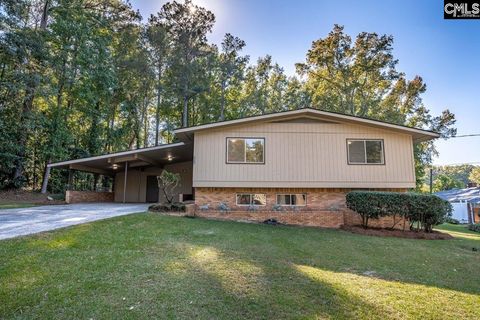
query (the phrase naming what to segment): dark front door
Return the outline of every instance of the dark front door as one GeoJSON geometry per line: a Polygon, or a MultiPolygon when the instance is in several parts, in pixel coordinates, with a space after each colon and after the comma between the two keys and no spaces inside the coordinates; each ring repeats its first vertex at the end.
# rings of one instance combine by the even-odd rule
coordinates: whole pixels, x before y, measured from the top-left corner
{"type": "Polygon", "coordinates": [[[147,176],[147,180],[146,197],[146,202],[158,202],[159,190],[158,184],[156,176],[147,176]]]}

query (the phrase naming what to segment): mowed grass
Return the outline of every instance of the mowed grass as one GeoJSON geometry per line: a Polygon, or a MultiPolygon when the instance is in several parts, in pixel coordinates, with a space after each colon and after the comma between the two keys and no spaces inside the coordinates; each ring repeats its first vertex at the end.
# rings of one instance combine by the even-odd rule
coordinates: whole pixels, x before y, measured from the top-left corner
{"type": "Polygon", "coordinates": [[[353,318],[374,319],[480,319],[480,253],[471,249],[480,249],[480,235],[464,232],[464,226],[445,227],[456,236],[454,240],[421,240],[373,237],[351,234],[343,231],[281,226],[274,226],[171,217],[154,214],[135,214],[18,239],[0,241],[0,318],[87,319],[138,319],[153,318],[198,319],[281,319],[290,318],[349,319],[353,318]]]}
{"type": "Polygon", "coordinates": [[[0,210],[5,209],[23,208],[27,208],[36,206],[35,204],[31,203],[0,203],[0,210]]]}

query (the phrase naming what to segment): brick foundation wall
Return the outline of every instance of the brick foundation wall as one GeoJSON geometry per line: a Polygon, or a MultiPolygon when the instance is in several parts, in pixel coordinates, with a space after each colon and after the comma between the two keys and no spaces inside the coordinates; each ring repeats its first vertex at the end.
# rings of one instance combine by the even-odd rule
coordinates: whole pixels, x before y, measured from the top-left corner
{"type": "Polygon", "coordinates": [[[73,203],[96,202],[114,202],[114,192],[105,192],[83,191],[73,191],[67,190],[65,198],[66,203],[73,203]]]}
{"type": "Polygon", "coordinates": [[[235,211],[223,212],[216,210],[210,210],[206,211],[200,210],[196,210],[195,215],[201,217],[224,220],[247,221],[263,222],[268,219],[275,219],[279,222],[284,224],[333,228],[338,228],[342,225],[344,220],[342,212],[326,211],[303,211],[295,212],[285,211],[281,212],[273,211],[257,211],[253,212],[249,211],[235,211]]]}
{"type": "MultiPolygon", "coordinates": [[[[191,210],[196,216],[208,218],[231,220],[244,220],[261,222],[267,219],[272,218],[282,223],[286,224],[334,228],[338,228],[344,225],[358,225],[362,223],[359,215],[348,209],[345,202],[345,195],[352,189],[288,188],[195,188],[195,208],[191,210]],[[297,210],[293,210],[287,207],[282,211],[273,211],[272,207],[276,202],[276,194],[292,194],[299,193],[303,193],[307,194],[307,206],[303,207],[297,207],[297,210]],[[266,194],[267,202],[266,206],[258,206],[256,211],[248,211],[246,207],[236,205],[236,193],[259,193],[266,194]],[[217,210],[218,205],[223,202],[227,204],[231,210],[227,212],[217,210]],[[201,210],[200,207],[209,204],[209,210],[201,210]]],[[[369,226],[376,227],[389,228],[394,225],[392,217],[385,217],[380,219],[370,221],[369,226]]],[[[407,189],[375,189],[380,191],[405,192],[407,189]]],[[[403,229],[403,221],[400,221],[394,228],[403,229]]]]}

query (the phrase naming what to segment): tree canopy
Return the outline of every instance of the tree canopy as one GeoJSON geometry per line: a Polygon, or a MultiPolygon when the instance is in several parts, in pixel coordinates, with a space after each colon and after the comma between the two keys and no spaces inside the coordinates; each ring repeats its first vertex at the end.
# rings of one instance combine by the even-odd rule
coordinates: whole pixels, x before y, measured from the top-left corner
{"type": "MultiPolygon", "coordinates": [[[[242,51],[248,45],[239,37],[227,33],[219,47],[206,40],[216,21],[213,13],[188,1],[166,3],[157,13],[144,21],[126,0],[5,0],[0,3],[0,150],[0,189],[19,188],[39,189],[49,162],[173,142],[172,128],[266,113],[310,107],[366,117],[439,131],[444,138],[455,134],[455,116],[447,110],[434,116],[423,103],[421,97],[427,87],[420,75],[409,79],[397,69],[397,61],[393,55],[393,36],[364,32],[358,34],[354,40],[337,24],[325,38],[314,40],[304,62],[297,65],[298,75],[288,76],[269,54],[252,62],[242,51]]],[[[437,152],[432,142],[415,145],[417,180],[422,182],[425,166],[437,152]]],[[[67,182],[67,172],[53,172],[50,187],[55,192],[62,191],[67,182]]],[[[93,185],[99,181],[97,176],[90,178],[93,185]]]]}
{"type": "Polygon", "coordinates": [[[470,171],[469,178],[470,181],[477,184],[480,184],[480,167],[477,166],[470,171]]]}

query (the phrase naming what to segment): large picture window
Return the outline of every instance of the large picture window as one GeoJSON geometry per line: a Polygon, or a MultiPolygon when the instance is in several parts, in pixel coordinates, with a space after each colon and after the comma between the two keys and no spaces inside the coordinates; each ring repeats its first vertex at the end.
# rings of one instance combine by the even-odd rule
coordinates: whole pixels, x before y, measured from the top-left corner
{"type": "Polygon", "coordinates": [[[245,206],[254,205],[265,206],[266,204],[266,194],[237,194],[236,197],[236,204],[240,206],[245,206]]]}
{"type": "Polygon", "coordinates": [[[227,138],[227,163],[247,163],[258,164],[264,163],[264,150],[265,138],[227,138]]]}
{"type": "Polygon", "coordinates": [[[277,196],[276,203],[277,205],[288,206],[305,206],[306,204],[307,199],[306,194],[278,194],[277,196]]]}
{"type": "Polygon", "coordinates": [[[347,139],[348,159],[348,164],[384,164],[384,151],[383,140],[369,140],[347,139]]]}

